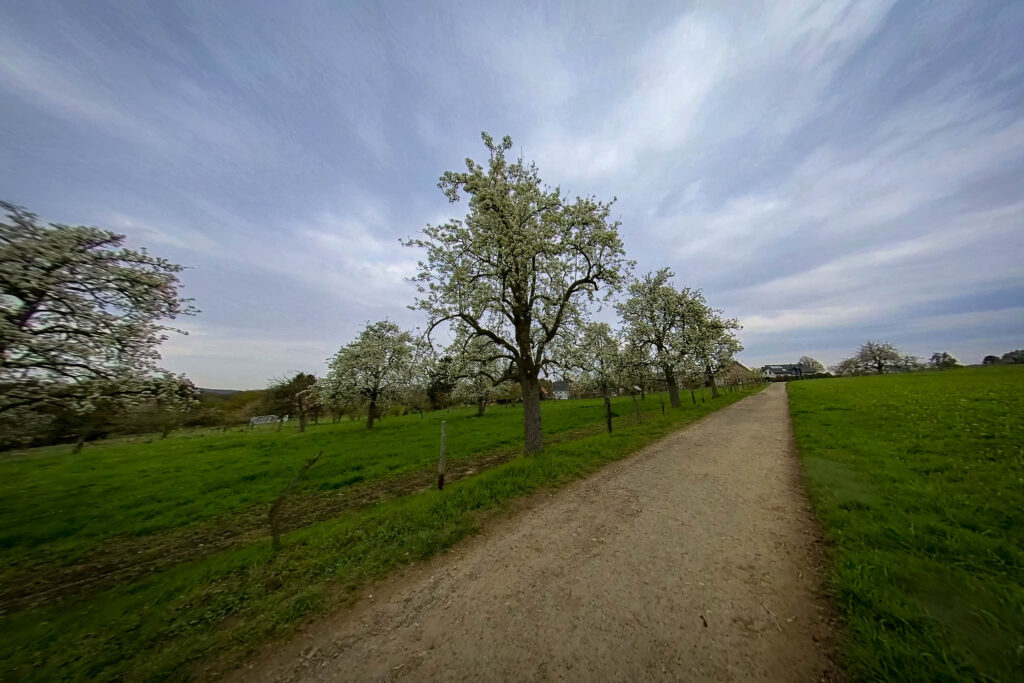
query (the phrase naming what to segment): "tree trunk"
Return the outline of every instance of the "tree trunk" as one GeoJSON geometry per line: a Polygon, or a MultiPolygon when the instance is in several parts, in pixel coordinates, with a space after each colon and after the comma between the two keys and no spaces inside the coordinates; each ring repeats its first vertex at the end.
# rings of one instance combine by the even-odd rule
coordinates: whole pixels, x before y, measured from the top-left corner
{"type": "Polygon", "coordinates": [[[714,374],[709,368],[707,372],[708,382],[711,388],[712,394],[712,398],[716,398],[719,397],[719,390],[715,378],[714,374]]]}
{"type": "Polygon", "coordinates": [[[71,452],[73,455],[80,453],[88,436],[88,430],[83,430],[74,444],[71,452]]]}
{"type": "Polygon", "coordinates": [[[668,389],[670,404],[673,408],[679,408],[681,404],[680,402],[678,386],[674,370],[669,364],[662,367],[668,389]]]}
{"type": "Polygon", "coordinates": [[[640,385],[641,397],[641,401],[645,400],[646,396],[646,388],[644,383],[641,383],[640,385]]]}
{"type": "Polygon", "coordinates": [[[612,414],[609,390],[606,387],[603,394],[607,430],[609,434],[612,432],[612,414]]]}
{"type": "Polygon", "coordinates": [[[637,422],[641,422],[641,418],[639,404],[635,392],[632,395],[634,411],[637,422]]]}
{"type": "Polygon", "coordinates": [[[529,373],[522,371],[520,377],[524,415],[525,454],[540,452],[543,444],[540,397],[540,388],[538,378],[539,372],[529,373]]]}
{"type": "Polygon", "coordinates": [[[170,424],[164,424],[161,431],[161,439],[166,439],[171,431],[172,427],[170,424]]]}
{"type": "Polygon", "coordinates": [[[480,398],[477,403],[477,411],[476,416],[481,417],[485,414],[486,404],[486,399],[480,398]]]}
{"type": "Polygon", "coordinates": [[[372,399],[369,403],[367,417],[367,430],[372,429],[376,418],[376,401],[372,399]]]}
{"type": "Polygon", "coordinates": [[[307,424],[308,419],[305,412],[300,412],[298,418],[299,416],[299,432],[302,433],[305,431],[307,424]]]}

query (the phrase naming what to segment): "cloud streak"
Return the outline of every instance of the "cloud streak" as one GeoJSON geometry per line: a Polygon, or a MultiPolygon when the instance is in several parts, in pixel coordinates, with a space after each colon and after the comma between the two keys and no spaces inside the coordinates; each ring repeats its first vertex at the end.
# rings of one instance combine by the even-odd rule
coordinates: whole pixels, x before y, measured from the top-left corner
{"type": "Polygon", "coordinates": [[[448,204],[434,186],[440,173],[480,154],[479,130],[512,135],[522,153],[538,161],[544,179],[576,194],[616,195],[627,248],[642,270],[671,266],[681,285],[703,288],[712,303],[742,319],[745,363],[786,362],[811,351],[831,363],[868,336],[887,338],[920,355],[948,349],[970,361],[1024,344],[1024,317],[1015,303],[1023,293],[1024,71],[1024,9],[1017,3],[808,2],[651,4],[633,7],[530,5],[252,5],[243,14],[220,5],[195,2],[86,7],[74,2],[10,3],[0,8],[0,133],[0,154],[16,172],[5,178],[4,198],[28,206],[50,220],[105,225],[128,234],[131,241],[190,266],[183,280],[204,313],[188,323],[195,333],[167,344],[164,361],[204,384],[252,388],[288,369],[315,370],[368,319],[390,317],[410,327],[416,252],[400,247],[397,239],[466,209],[448,204]]]}

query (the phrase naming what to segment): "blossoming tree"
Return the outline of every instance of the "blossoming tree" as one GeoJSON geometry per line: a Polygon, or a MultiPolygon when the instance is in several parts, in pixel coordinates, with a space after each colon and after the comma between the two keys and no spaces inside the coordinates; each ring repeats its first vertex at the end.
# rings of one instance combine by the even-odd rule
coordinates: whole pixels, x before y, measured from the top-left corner
{"type": "Polygon", "coordinates": [[[559,188],[543,186],[535,164],[506,158],[513,142],[508,136],[497,142],[487,133],[481,134],[489,156],[484,166],[467,158],[465,171],[445,171],[438,184],[451,203],[463,194],[469,197],[466,219],[425,227],[421,237],[404,242],[425,251],[417,279],[420,293],[415,305],[428,314],[428,333],[437,326],[457,321],[471,329],[471,335],[489,340],[516,369],[523,396],[525,452],[537,452],[543,446],[539,378],[542,369],[551,363],[550,348],[565,326],[581,318],[588,301],[607,296],[619,288],[629,267],[619,234],[619,222],[611,219],[611,204],[590,197],[564,198],[559,188]]]}
{"type": "Polygon", "coordinates": [[[341,348],[329,363],[329,372],[322,382],[323,386],[321,395],[337,402],[362,404],[367,408],[367,429],[372,429],[379,415],[378,408],[399,396],[407,389],[415,378],[420,351],[418,343],[411,333],[403,330],[396,324],[387,320],[367,324],[354,341],[341,348]]]}
{"type": "Polygon", "coordinates": [[[140,401],[153,394],[150,378],[159,372],[157,347],[173,329],[164,322],[196,311],[180,294],[180,265],[124,246],[125,236],[101,228],[42,223],[35,214],[5,201],[0,203],[7,216],[0,225],[0,421],[11,425],[42,418],[58,410],[85,413],[93,410],[99,402],[126,401],[133,395],[140,401]]]}

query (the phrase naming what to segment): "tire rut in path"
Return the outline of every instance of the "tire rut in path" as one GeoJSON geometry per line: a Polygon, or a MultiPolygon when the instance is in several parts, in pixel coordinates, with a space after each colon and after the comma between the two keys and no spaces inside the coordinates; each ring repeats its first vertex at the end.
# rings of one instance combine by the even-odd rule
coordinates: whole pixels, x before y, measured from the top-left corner
{"type": "Polygon", "coordinates": [[[534,502],[527,510],[490,525],[483,534],[424,564],[409,568],[366,591],[360,602],[262,654],[233,675],[237,680],[627,680],[644,679],[800,681],[838,678],[827,654],[831,616],[821,586],[822,547],[804,495],[792,438],[784,384],[775,384],[581,481],[534,502]]]}

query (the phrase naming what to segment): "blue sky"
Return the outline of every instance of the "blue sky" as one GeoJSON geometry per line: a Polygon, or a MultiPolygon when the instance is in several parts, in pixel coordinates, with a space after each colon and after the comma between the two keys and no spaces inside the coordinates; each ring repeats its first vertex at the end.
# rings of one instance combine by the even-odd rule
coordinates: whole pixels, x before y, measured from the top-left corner
{"type": "Polygon", "coordinates": [[[416,254],[397,243],[426,224],[459,215],[435,187],[439,174],[483,153],[479,131],[512,135],[518,151],[538,162],[543,178],[571,193],[615,197],[628,252],[642,271],[670,265],[680,286],[702,287],[712,303],[741,319],[744,363],[791,362],[806,353],[832,364],[868,338],[889,340],[918,356],[948,350],[965,362],[1024,346],[1024,23],[1024,2],[888,2],[524,3],[36,2],[0,4],[0,195],[53,221],[102,225],[129,234],[130,242],[188,266],[183,282],[203,313],[181,323],[190,333],[165,344],[163,364],[209,387],[250,388],[293,370],[322,372],[325,360],[367,321],[387,317],[413,327],[421,318],[409,309],[416,254]]]}

